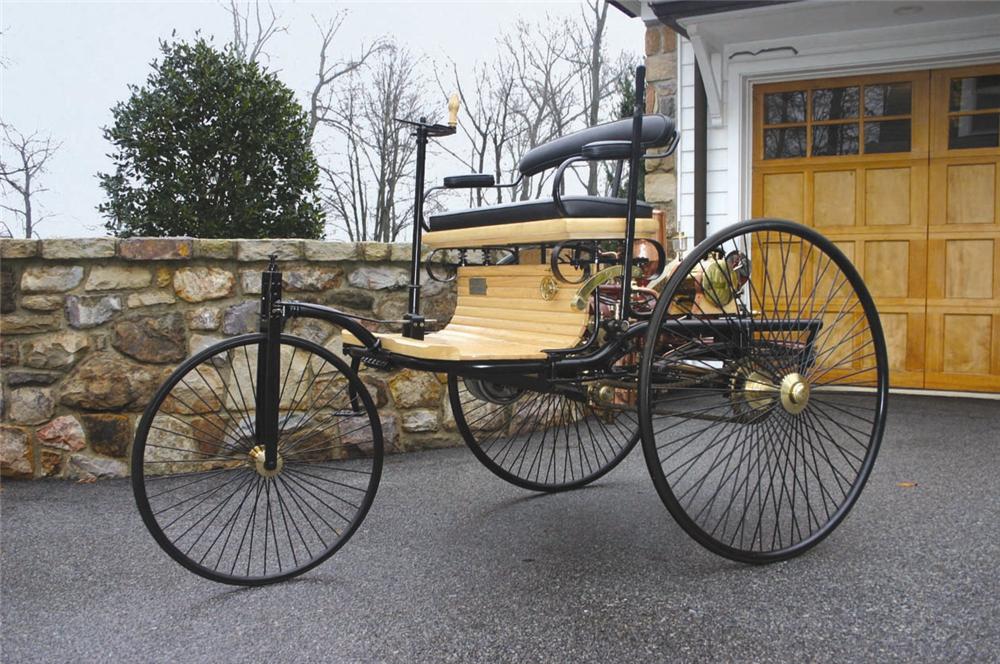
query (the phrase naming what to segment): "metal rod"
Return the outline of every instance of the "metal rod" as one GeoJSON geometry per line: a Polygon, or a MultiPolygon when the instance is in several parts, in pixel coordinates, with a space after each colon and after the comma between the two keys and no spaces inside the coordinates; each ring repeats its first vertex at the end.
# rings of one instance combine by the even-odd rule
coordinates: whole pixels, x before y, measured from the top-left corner
{"type": "MultiPolygon", "coordinates": [[[[428,130],[426,124],[426,118],[422,118],[416,128],[417,147],[416,164],[413,233],[411,253],[411,281],[409,285],[408,306],[406,318],[411,319],[419,316],[420,296],[420,266],[422,235],[426,149],[428,141],[428,130]]],[[[412,322],[404,325],[403,336],[410,337],[413,333],[412,322]]]]}
{"type": "Polygon", "coordinates": [[[707,98],[699,62],[695,61],[694,101],[694,235],[693,239],[695,246],[707,237],[707,98]]]}
{"type": "Polygon", "coordinates": [[[631,313],[631,280],[635,231],[639,177],[642,169],[642,124],[645,107],[645,67],[641,65],[636,69],[636,89],[632,128],[632,150],[630,161],[627,197],[628,203],[626,233],[624,252],[620,316],[620,320],[629,320],[631,313]]]}
{"type": "Polygon", "coordinates": [[[378,338],[358,321],[359,317],[350,315],[326,306],[310,303],[289,301],[280,303],[286,318],[292,318],[297,317],[323,320],[347,330],[352,334],[369,350],[376,350],[380,345],[378,338]]]}
{"type": "Polygon", "coordinates": [[[263,445],[265,454],[264,467],[268,470],[273,470],[277,464],[279,389],[280,363],[280,338],[283,320],[280,308],[276,306],[281,297],[282,273],[277,270],[276,257],[272,255],[268,267],[262,274],[262,291],[260,307],[260,330],[266,334],[265,340],[258,346],[258,381],[256,397],[256,436],[258,444],[263,445]]]}

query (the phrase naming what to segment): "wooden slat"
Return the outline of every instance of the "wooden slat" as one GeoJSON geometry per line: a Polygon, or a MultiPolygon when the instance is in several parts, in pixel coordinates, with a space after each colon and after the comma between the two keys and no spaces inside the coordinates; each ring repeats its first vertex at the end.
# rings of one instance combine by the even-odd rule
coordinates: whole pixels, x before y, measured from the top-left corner
{"type": "MultiPolygon", "coordinates": [[[[623,239],[625,235],[626,218],[557,218],[530,222],[512,223],[482,227],[428,232],[422,236],[424,245],[433,248],[450,248],[473,247],[490,245],[502,246],[558,242],[573,239],[599,240],[604,239],[623,239]]],[[[658,230],[656,221],[651,218],[636,219],[635,238],[656,239],[658,230]]]]}
{"type": "MultiPolygon", "coordinates": [[[[569,304],[576,291],[571,291],[566,293],[561,293],[555,299],[548,301],[531,297],[509,297],[503,296],[489,297],[465,294],[461,297],[463,306],[478,308],[482,307],[493,308],[503,311],[509,311],[515,309],[526,311],[551,312],[561,313],[568,310],[569,304]]],[[[524,290],[529,293],[529,288],[524,290]]],[[[534,292],[537,294],[537,288],[534,292]]]]}
{"type": "Polygon", "coordinates": [[[472,338],[489,338],[497,341],[501,340],[520,344],[533,345],[540,347],[551,347],[552,344],[563,345],[569,341],[579,338],[579,334],[538,333],[533,331],[529,331],[506,329],[501,329],[471,325],[455,322],[448,325],[444,331],[460,336],[472,338]]]}
{"type": "Polygon", "coordinates": [[[493,334],[497,336],[503,335],[510,337],[523,343],[526,339],[539,338],[554,338],[580,337],[584,325],[568,326],[552,326],[547,328],[516,321],[508,325],[501,325],[495,320],[471,318],[460,316],[452,319],[448,326],[463,331],[473,331],[477,334],[482,333],[493,334]]]}
{"type": "Polygon", "coordinates": [[[556,330],[570,332],[580,327],[581,323],[579,316],[567,307],[564,311],[552,312],[545,312],[522,309],[516,309],[506,310],[506,316],[504,310],[493,308],[478,308],[462,306],[456,309],[453,319],[483,320],[498,328],[521,329],[556,330]],[[515,322],[518,326],[511,326],[515,322]]]}

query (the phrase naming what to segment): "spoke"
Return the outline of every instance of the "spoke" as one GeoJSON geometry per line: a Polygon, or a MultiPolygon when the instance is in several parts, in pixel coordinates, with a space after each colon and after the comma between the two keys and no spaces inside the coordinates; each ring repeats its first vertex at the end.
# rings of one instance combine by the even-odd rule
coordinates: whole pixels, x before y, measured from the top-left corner
{"type": "MultiPolygon", "coordinates": [[[[281,515],[291,554],[293,559],[293,563],[298,567],[299,563],[288,522],[288,515],[289,511],[286,507],[283,497],[281,496],[279,484],[275,480],[274,485],[275,493],[278,499],[279,511],[281,515]]],[[[305,548],[308,555],[311,559],[312,554],[305,539],[293,517],[292,524],[295,528],[300,540],[305,548]]]]}
{"type": "MultiPolygon", "coordinates": [[[[233,418],[227,406],[225,399],[220,400],[222,407],[230,418],[237,420],[241,419],[249,436],[253,439],[256,437],[256,430],[255,425],[250,418],[250,411],[246,404],[243,394],[243,389],[238,380],[239,373],[236,369],[235,365],[231,365],[233,380],[236,381],[236,388],[244,409],[239,418],[233,418]]],[[[227,398],[231,400],[234,407],[236,407],[237,401],[233,398],[228,384],[222,376],[214,362],[210,360],[206,363],[212,367],[220,382],[224,387],[227,398]]],[[[247,365],[247,375],[252,376],[254,371],[247,365]]]]}
{"type": "MultiPolygon", "coordinates": [[[[316,500],[319,504],[333,512],[342,519],[350,524],[350,519],[346,518],[335,509],[325,503],[304,485],[301,481],[290,474],[281,476],[285,481],[286,486],[291,492],[295,489],[301,490],[303,494],[316,500]],[[293,490],[292,484],[295,485],[293,490]]],[[[336,536],[340,536],[341,530],[333,526],[319,513],[314,505],[303,498],[303,502],[315,516],[321,520],[336,536]]]]}
{"type": "Polygon", "coordinates": [[[181,489],[203,481],[221,473],[227,472],[227,469],[215,469],[215,470],[196,472],[198,473],[184,473],[180,475],[162,476],[154,479],[176,479],[179,477],[184,477],[199,476],[198,479],[193,480],[184,484],[153,494],[148,494],[146,499],[151,501],[155,498],[181,489]]]}
{"type": "Polygon", "coordinates": [[[299,474],[303,475],[331,484],[350,489],[365,494],[367,493],[367,489],[357,487],[307,472],[297,467],[297,465],[287,464],[290,470],[293,470],[299,474]]]}
{"type": "Polygon", "coordinates": [[[311,518],[306,513],[302,506],[305,501],[300,498],[296,490],[286,482],[284,477],[279,475],[277,479],[280,484],[284,487],[292,502],[297,508],[324,548],[328,548],[326,541],[317,529],[311,518]]]}
{"type": "MultiPolygon", "coordinates": [[[[241,538],[240,543],[234,556],[232,566],[230,570],[230,574],[234,573],[237,564],[248,534],[251,530],[251,527],[255,517],[260,495],[260,491],[261,479],[258,477],[255,483],[254,492],[255,496],[252,508],[241,538]]],[[[248,553],[247,562],[247,574],[249,577],[249,570],[251,558],[248,553]]],[[[251,550],[252,548],[252,536],[251,538],[251,550]]]]}
{"type": "MultiPolygon", "coordinates": [[[[227,497],[208,513],[190,527],[193,528],[202,520],[211,514],[215,513],[184,553],[188,556],[194,548],[201,540],[215,521],[224,511],[226,506],[239,492],[242,489],[252,481],[253,477],[247,473],[244,476],[242,481],[227,497]]],[[[181,540],[187,531],[176,538],[177,543],[181,540]]]]}
{"type": "MultiPolygon", "coordinates": [[[[239,474],[234,474],[234,476],[222,484],[199,492],[193,495],[173,503],[166,507],[163,507],[153,512],[154,516],[170,511],[204,496],[210,496],[238,478],[239,474]]],[[[177,519],[182,517],[205,502],[203,499],[202,501],[180,515],[177,519]]],[[[165,528],[169,527],[170,523],[163,527],[165,528]]]]}
{"type": "Polygon", "coordinates": [[[225,539],[219,551],[219,555],[214,566],[217,569],[222,564],[228,544],[244,505],[258,482],[259,477],[255,475],[249,475],[249,480],[246,484],[246,488],[242,498],[213,541],[198,562],[202,564],[224,533],[226,535],[225,539]]]}
{"type": "MultiPolygon", "coordinates": [[[[150,428],[176,436],[178,436],[192,440],[200,445],[211,442],[204,438],[199,438],[176,431],[156,426],[151,424],[150,428]]],[[[244,448],[238,448],[225,445],[215,444],[214,447],[217,451],[227,451],[232,452],[237,455],[243,455],[248,451],[244,448]]],[[[193,429],[197,433],[204,433],[195,427],[171,414],[163,414],[193,429]]],[[[157,445],[146,442],[146,447],[157,447],[157,445]]]]}
{"type": "MultiPolygon", "coordinates": [[[[305,478],[313,476],[295,470],[289,467],[288,472],[299,481],[313,488],[342,502],[356,510],[360,510],[360,506],[345,499],[325,489],[311,481],[305,478]]],[[[350,522],[350,519],[338,513],[343,519],[350,522]]],[[[332,510],[336,512],[334,508],[327,506],[332,510]]]]}

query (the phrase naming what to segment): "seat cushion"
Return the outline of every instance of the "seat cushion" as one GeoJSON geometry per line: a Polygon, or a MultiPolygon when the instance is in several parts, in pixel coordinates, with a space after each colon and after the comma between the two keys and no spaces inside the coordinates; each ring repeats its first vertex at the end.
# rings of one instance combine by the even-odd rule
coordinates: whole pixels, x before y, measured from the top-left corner
{"type": "MultiPolygon", "coordinates": [[[[431,231],[449,230],[553,219],[562,217],[553,200],[549,198],[511,203],[449,212],[430,216],[427,222],[431,231]]],[[[627,216],[627,199],[580,196],[564,196],[562,200],[567,212],[567,217],[590,218],[621,218],[627,216]]],[[[637,202],[637,218],[646,218],[652,216],[652,206],[644,202],[637,202]]]]}

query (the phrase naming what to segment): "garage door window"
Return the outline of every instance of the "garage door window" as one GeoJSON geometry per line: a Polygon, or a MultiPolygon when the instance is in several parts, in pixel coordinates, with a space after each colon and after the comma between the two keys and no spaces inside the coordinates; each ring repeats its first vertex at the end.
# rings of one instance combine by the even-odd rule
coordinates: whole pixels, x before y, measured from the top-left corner
{"type": "Polygon", "coordinates": [[[864,90],[864,152],[868,154],[902,152],[909,152],[911,148],[911,129],[912,85],[908,82],[871,85],[865,85],[864,90]]]}
{"type": "Polygon", "coordinates": [[[764,143],[765,159],[805,157],[806,153],[806,94],[804,90],[765,94],[764,103],[765,116],[764,143]]]}
{"type": "Polygon", "coordinates": [[[1000,76],[975,76],[951,78],[949,89],[949,128],[948,149],[961,149],[998,147],[1000,143],[1000,76]]]}
{"type": "Polygon", "coordinates": [[[829,86],[764,94],[763,155],[764,160],[817,157],[856,156],[860,154],[904,153],[911,151],[912,117],[912,86],[908,81],[844,86],[829,86]]]}

